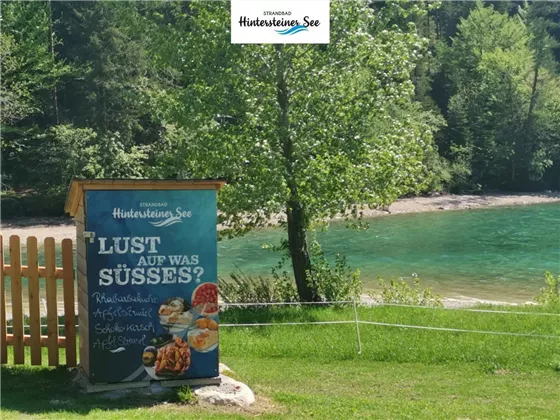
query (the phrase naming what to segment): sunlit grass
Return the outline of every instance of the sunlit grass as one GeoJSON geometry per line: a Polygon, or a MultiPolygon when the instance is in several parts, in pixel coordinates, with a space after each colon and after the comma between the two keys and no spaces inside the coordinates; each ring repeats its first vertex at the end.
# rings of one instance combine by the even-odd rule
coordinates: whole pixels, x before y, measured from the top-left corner
{"type": "MultiPolygon", "coordinates": [[[[560,412],[559,385],[560,339],[499,336],[459,332],[415,330],[359,324],[363,353],[357,354],[356,325],[343,324],[254,327],[222,327],[220,331],[220,357],[235,373],[235,377],[249,384],[258,395],[257,413],[266,418],[492,418],[556,418],[560,412]]],[[[16,420],[27,414],[44,418],[134,418],[167,419],[178,415],[184,419],[252,417],[256,412],[175,405],[171,396],[157,397],[133,396],[118,401],[80,393],[70,385],[70,375],[65,369],[19,366],[2,367],[2,417],[16,420]]],[[[380,322],[480,330],[560,335],[560,317],[535,315],[492,314],[453,310],[386,307],[363,308],[359,310],[359,319],[380,322]]],[[[229,309],[222,314],[221,324],[241,322],[309,322],[353,320],[352,308],[271,308],[255,310],[229,309]]],[[[559,309],[535,307],[519,308],[504,307],[497,310],[560,313],[559,309]]],[[[47,359],[47,350],[43,348],[43,364],[47,359]]]]}

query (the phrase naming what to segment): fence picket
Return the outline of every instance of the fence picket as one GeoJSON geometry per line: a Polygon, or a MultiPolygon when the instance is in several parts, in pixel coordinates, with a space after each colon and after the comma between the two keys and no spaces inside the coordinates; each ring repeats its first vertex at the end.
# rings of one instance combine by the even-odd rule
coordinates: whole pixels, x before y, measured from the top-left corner
{"type": "Polygon", "coordinates": [[[11,268],[10,273],[12,305],[12,324],[14,364],[24,364],[24,344],[23,340],[24,336],[23,319],[22,286],[21,269],[21,253],[20,238],[16,234],[9,237],[10,245],[10,262],[11,268]]]}
{"type": "Polygon", "coordinates": [[[38,257],[38,251],[37,238],[32,236],[27,238],[27,261],[28,269],[27,274],[28,282],[29,304],[29,315],[31,358],[31,365],[42,365],[41,342],[41,320],[40,309],[39,280],[38,257]]]}
{"type": "Polygon", "coordinates": [[[74,274],[73,253],[72,241],[69,239],[62,240],[62,249],[63,285],[64,307],[65,329],[66,362],[67,366],[72,367],[76,367],[76,339],[75,316],[74,274]]]}
{"type": "Polygon", "coordinates": [[[0,235],[0,286],[1,290],[0,303],[1,306],[0,311],[0,357],[2,365],[7,363],[7,335],[6,312],[5,282],[4,265],[4,256],[3,237],[4,236],[0,235]]]}
{"type": "Polygon", "coordinates": [[[55,243],[54,238],[49,237],[44,240],[45,263],[46,273],[47,329],[48,343],[48,362],[49,366],[57,366],[59,361],[58,346],[58,319],[57,296],[56,264],[55,243]]]}

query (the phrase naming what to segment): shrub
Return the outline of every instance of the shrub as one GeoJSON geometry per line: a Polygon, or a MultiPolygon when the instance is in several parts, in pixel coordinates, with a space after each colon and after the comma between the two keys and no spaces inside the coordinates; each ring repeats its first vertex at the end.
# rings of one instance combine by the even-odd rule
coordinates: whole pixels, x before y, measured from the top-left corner
{"type": "MultiPolygon", "coordinates": [[[[225,302],[250,303],[275,302],[298,302],[299,299],[293,278],[285,267],[289,260],[288,256],[284,255],[276,266],[271,271],[271,277],[253,276],[247,275],[240,270],[230,274],[230,280],[220,279],[220,296],[225,302]]],[[[339,254],[335,256],[334,267],[329,263],[319,243],[314,239],[309,247],[313,277],[308,274],[321,301],[343,301],[359,299],[362,288],[359,269],[354,271],[348,265],[345,257],[339,254]]],[[[285,251],[285,247],[267,247],[271,249],[285,251]]]]}
{"type": "Polygon", "coordinates": [[[429,287],[423,290],[420,287],[420,281],[418,277],[414,276],[414,283],[412,287],[400,277],[398,280],[392,279],[387,284],[384,279],[379,278],[381,289],[381,300],[383,303],[402,304],[423,306],[442,307],[442,296],[433,293],[429,287]]]}
{"type": "Polygon", "coordinates": [[[560,305],[560,275],[556,278],[549,272],[545,272],[545,278],[546,286],[540,289],[541,294],[533,299],[543,305],[560,305]]]}
{"type": "Polygon", "coordinates": [[[348,264],[345,256],[336,253],[334,267],[331,267],[319,243],[315,240],[310,243],[310,251],[314,285],[321,299],[327,301],[341,301],[359,299],[362,288],[362,284],[360,278],[360,270],[353,271],[348,264]]]}
{"type": "Polygon", "coordinates": [[[273,279],[260,276],[248,276],[239,269],[238,272],[230,274],[230,280],[219,279],[220,295],[223,300],[228,303],[251,303],[274,302],[293,302],[297,301],[297,293],[291,279],[278,275],[273,272],[273,279]]]}

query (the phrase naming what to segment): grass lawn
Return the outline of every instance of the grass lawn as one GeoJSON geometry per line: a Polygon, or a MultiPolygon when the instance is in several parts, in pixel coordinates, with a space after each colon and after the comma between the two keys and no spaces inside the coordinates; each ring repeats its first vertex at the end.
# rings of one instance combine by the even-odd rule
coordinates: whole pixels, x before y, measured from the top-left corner
{"type": "MultiPolygon", "coordinates": [[[[360,328],[363,346],[362,355],[356,353],[356,334],[354,325],[327,325],[221,328],[221,360],[235,371],[235,377],[249,384],[257,394],[257,404],[249,410],[179,405],[168,395],[163,402],[134,396],[116,400],[82,394],[68,385],[70,374],[62,368],[19,366],[2,366],[2,419],[19,419],[28,416],[57,419],[98,418],[140,418],[161,419],[242,418],[256,416],[267,418],[446,418],[560,419],[560,339],[499,336],[465,333],[402,329],[361,324],[360,328]]],[[[360,320],[471,329],[560,335],[560,317],[532,315],[492,314],[424,309],[382,307],[358,309],[360,320]]],[[[290,308],[246,311],[228,310],[222,317],[222,322],[260,322],[352,320],[351,309],[315,308],[290,308]]],[[[526,311],[539,312],[543,308],[529,307],[526,311]]]]}

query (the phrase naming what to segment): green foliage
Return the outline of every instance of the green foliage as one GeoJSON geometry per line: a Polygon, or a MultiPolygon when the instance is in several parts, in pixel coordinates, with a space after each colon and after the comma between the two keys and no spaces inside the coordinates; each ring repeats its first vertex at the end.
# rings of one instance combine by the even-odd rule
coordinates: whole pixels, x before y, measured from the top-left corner
{"type": "Polygon", "coordinates": [[[18,46],[14,37],[3,32],[0,35],[0,57],[2,65],[1,67],[4,81],[1,86],[1,96],[2,114],[0,122],[4,125],[6,123],[20,120],[37,109],[32,102],[33,97],[26,83],[20,83],[18,87],[17,82],[9,80],[19,71],[21,71],[22,64],[18,56],[18,46]]]}
{"type": "Polygon", "coordinates": [[[416,33],[413,23],[404,27],[388,26],[395,17],[412,12],[394,2],[382,13],[376,15],[366,2],[340,2],[331,3],[331,43],[327,45],[231,45],[229,30],[229,4],[225,2],[191,2],[188,15],[175,10],[176,25],[169,29],[177,41],[176,49],[162,63],[165,67],[180,64],[180,81],[170,89],[154,94],[154,99],[164,111],[167,122],[190,134],[188,139],[180,138],[161,154],[161,177],[184,172],[198,178],[221,177],[229,181],[219,196],[220,220],[232,234],[244,234],[251,228],[268,225],[272,214],[287,213],[288,246],[300,299],[311,300],[318,299],[318,291],[308,289],[316,281],[305,282],[307,275],[314,276],[306,243],[306,233],[313,223],[340,213],[355,216],[359,206],[385,206],[404,194],[421,191],[426,185],[427,173],[423,163],[424,153],[432,147],[435,127],[425,118],[429,112],[409,114],[404,110],[413,107],[414,86],[411,80],[416,61],[427,45],[416,33]],[[178,36],[188,30],[189,37],[178,36]]]}
{"type": "Polygon", "coordinates": [[[301,204],[303,225],[308,228],[316,220],[341,212],[356,216],[360,205],[385,207],[397,197],[411,193],[448,190],[456,192],[496,188],[503,189],[560,188],[560,77],[560,5],[553,2],[510,3],[436,2],[332,2],[332,37],[330,45],[231,45],[228,2],[7,2],[3,4],[0,50],[1,71],[2,184],[17,191],[64,189],[70,175],[176,177],[223,176],[230,182],[220,198],[221,217],[233,234],[241,234],[254,227],[267,225],[270,215],[288,211],[287,199],[301,204]],[[288,126],[279,124],[278,75],[286,85],[288,126]],[[84,144],[84,156],[72,162],[62,145],[84,144]],[[50,159],[65,166],[51,173],[50,159]],[[284,143],[291,144],[291,156],[285,155],[284,143]],[[107,159],[97,158],[105,150],[107,159]]]}
{"type": "Polygon", "coordinates": [[[432,128],[396,115],[395,110],[410,101],[413,90],[410,75],[423,44],[413,32],[392,29],[370,34],[370,24],[380,24],[364,2],[334,2],[331,9],[333,38],[329,47],[289,45],[279,50],[270,45],[231,45],[227,28],[229,24],[228,5],[220,2],[192,2],[192,17],[186,22],[193,31],[190,38],[177,46],[176,54],[192,66],[192,71],[184,75],[186,89],[168,92],[162,99],[162,106],[169,111],[169,120],[195,134],[188,142],[176,143],[163,159],[176,162],[168,171],[187,170],[195,176],[221,176],[231,181],[220,196],[221,220],[234,229],[266,225],[269,216],[285,209],[290,193],[288,182],[295,181],[300,202],[304,205],[308,224],[313,220],[343,212],[358,204],[381,205],[389,203],[399,196],[419,188],[418,182],[423,170],[421,163],[423,150],[430,146],[432,128]],[[288,159],[283,152],[282,129],[279,125],[276,78],[278,68],[284,69],[290,104],[290,135],[293,157],[288,159]],[[218,115],[229,117],[222,123],[213,120],[218,115]],[[355,78],[345,77],[351,71],[355,78]]]}
{"type": "MultiPolygon", "coordinates": [[[[300,301],[294,284],[293,277],[285,267],[288,260],[285,247],[268,247],[273,251],[279,251],[284,252],[284,256],[272,270],[271,278],[260,276],[248,276],[240,270],[230,274],[230,279],[220,279],[220,296],[226,302],[251,303],[274,302],[295,302],[300,301]]],[[[334,267],[329,263],[319,243],[314,239],[310,245],[311,267],[314,276],[308,276],[309,281],[313,282],[313,288],[317,291],[320,301],[343,301],[359,299],[362,288],[359,270],[353,270],[349,267],[345,257],[339,254],[335,255],[334,267]]]]}
{"type": "Polygon", "coordinates": [[[328,261],[319,243],[314,239],[310,245],[311,265],[314,275],[308,278],[314,282],[314,287],[317,291],[321,299],[327,301],[338,301],[359,300],[362,287],[359,270],[354,271],[349,267],[345,257],[338,253],[335,255],[334,268],[328,261]]]}
{"type": "MultiPolygon", "coordinates": [[[[523,13],[513,18],[479,2],[473,11],[459,23],[457,36],[453,38],[451,47],[443,50],[444,67],[453,92],[448,103],[448,138],[448,155],[454,162],[458,162],[471,183],[493,188],[526,188],[533,182],[542,180],[544,173],[558,156],[557,135],[548,130],[553,125],[558,132],[560,81],[551,66],[546,66],[553,43],[547,44],[550,37],[544,28],[528,15],[526,24],[523,20],[523,13]],[[458,148],[462,151],[459,156],[452,156],[458,148]],[[484,32],[479,28],[492,28],[484,32]]],[[[455,184],[462,190],[463,178],[455,184]]]]}
{"type": "Polygon", "coordinates": [[[546,286],[540,289],[541,295],[534,297],[535,301],[543,305],[547,306],[560,305],[560,274],[558,277],[554,277],[550,272],[545,272],[545,280],[546,286]]]}
{"type": "Polygon", "coordinates": [[[192,389],[188,386],[182,386],[176,390],[176,399],[178,403],[186,405],[193,405],[198,404],[198,398],[192,389]]]}
{"type": "MultiPolygon", "coordinates": [[[[430,288],[422,289],[421,290],[419,278],[415,276],[413,286],[410,286],[407,282],[402,279],[397,280],[391,279],[388,283],[384,280],[380,278],[379,280],[381,288],[381,300],[383,303],[404,304],[410,305],[427,306],[442,307],[442,296],[433,293],[430,288]]],[[[377,296],[371,295],[375,298],[377,296]]]]}
{"type": "Polygon", "coordinates": [[[275,275],[271,278],[248,276],[240,270],[236,273],[230,273],[230,280],[219,278],[219,284],[220,296],[226,303],[252,303],[275,302],[293,302],[297,301],[297,293],[295,289],[292,278],[275,275]]]}
{"type": "Polygon", "coordinates": [[[159,147],[161,128],[159,120],[151,114],[151,105],[148,101],[147,86],[157,89],[157,78],[148,72],[147,49],[148,42],[139,8],[129,3],[117,2],[110,4],[95,2],[70,3],[58,2],[13,2],[2,6],[2,41],[0,50],[2,61],[2,165],[3,187],[15,190],[66,190],[69,179],[73,176],[100,177],[144,177],[155,147],[159,147]],[[146,82],[152,76],[152,83],[146,82]]]}
{"type": "Polygon", "coordinates": [[[64,216],[64,206],[66,198],[66,191],[58,187],[54,187],[38,191],[24,192],[17,193],[10,190],[2,191],[1,200],[1,210],[2,218],[25,217],[54,216],[64,216]]]}

